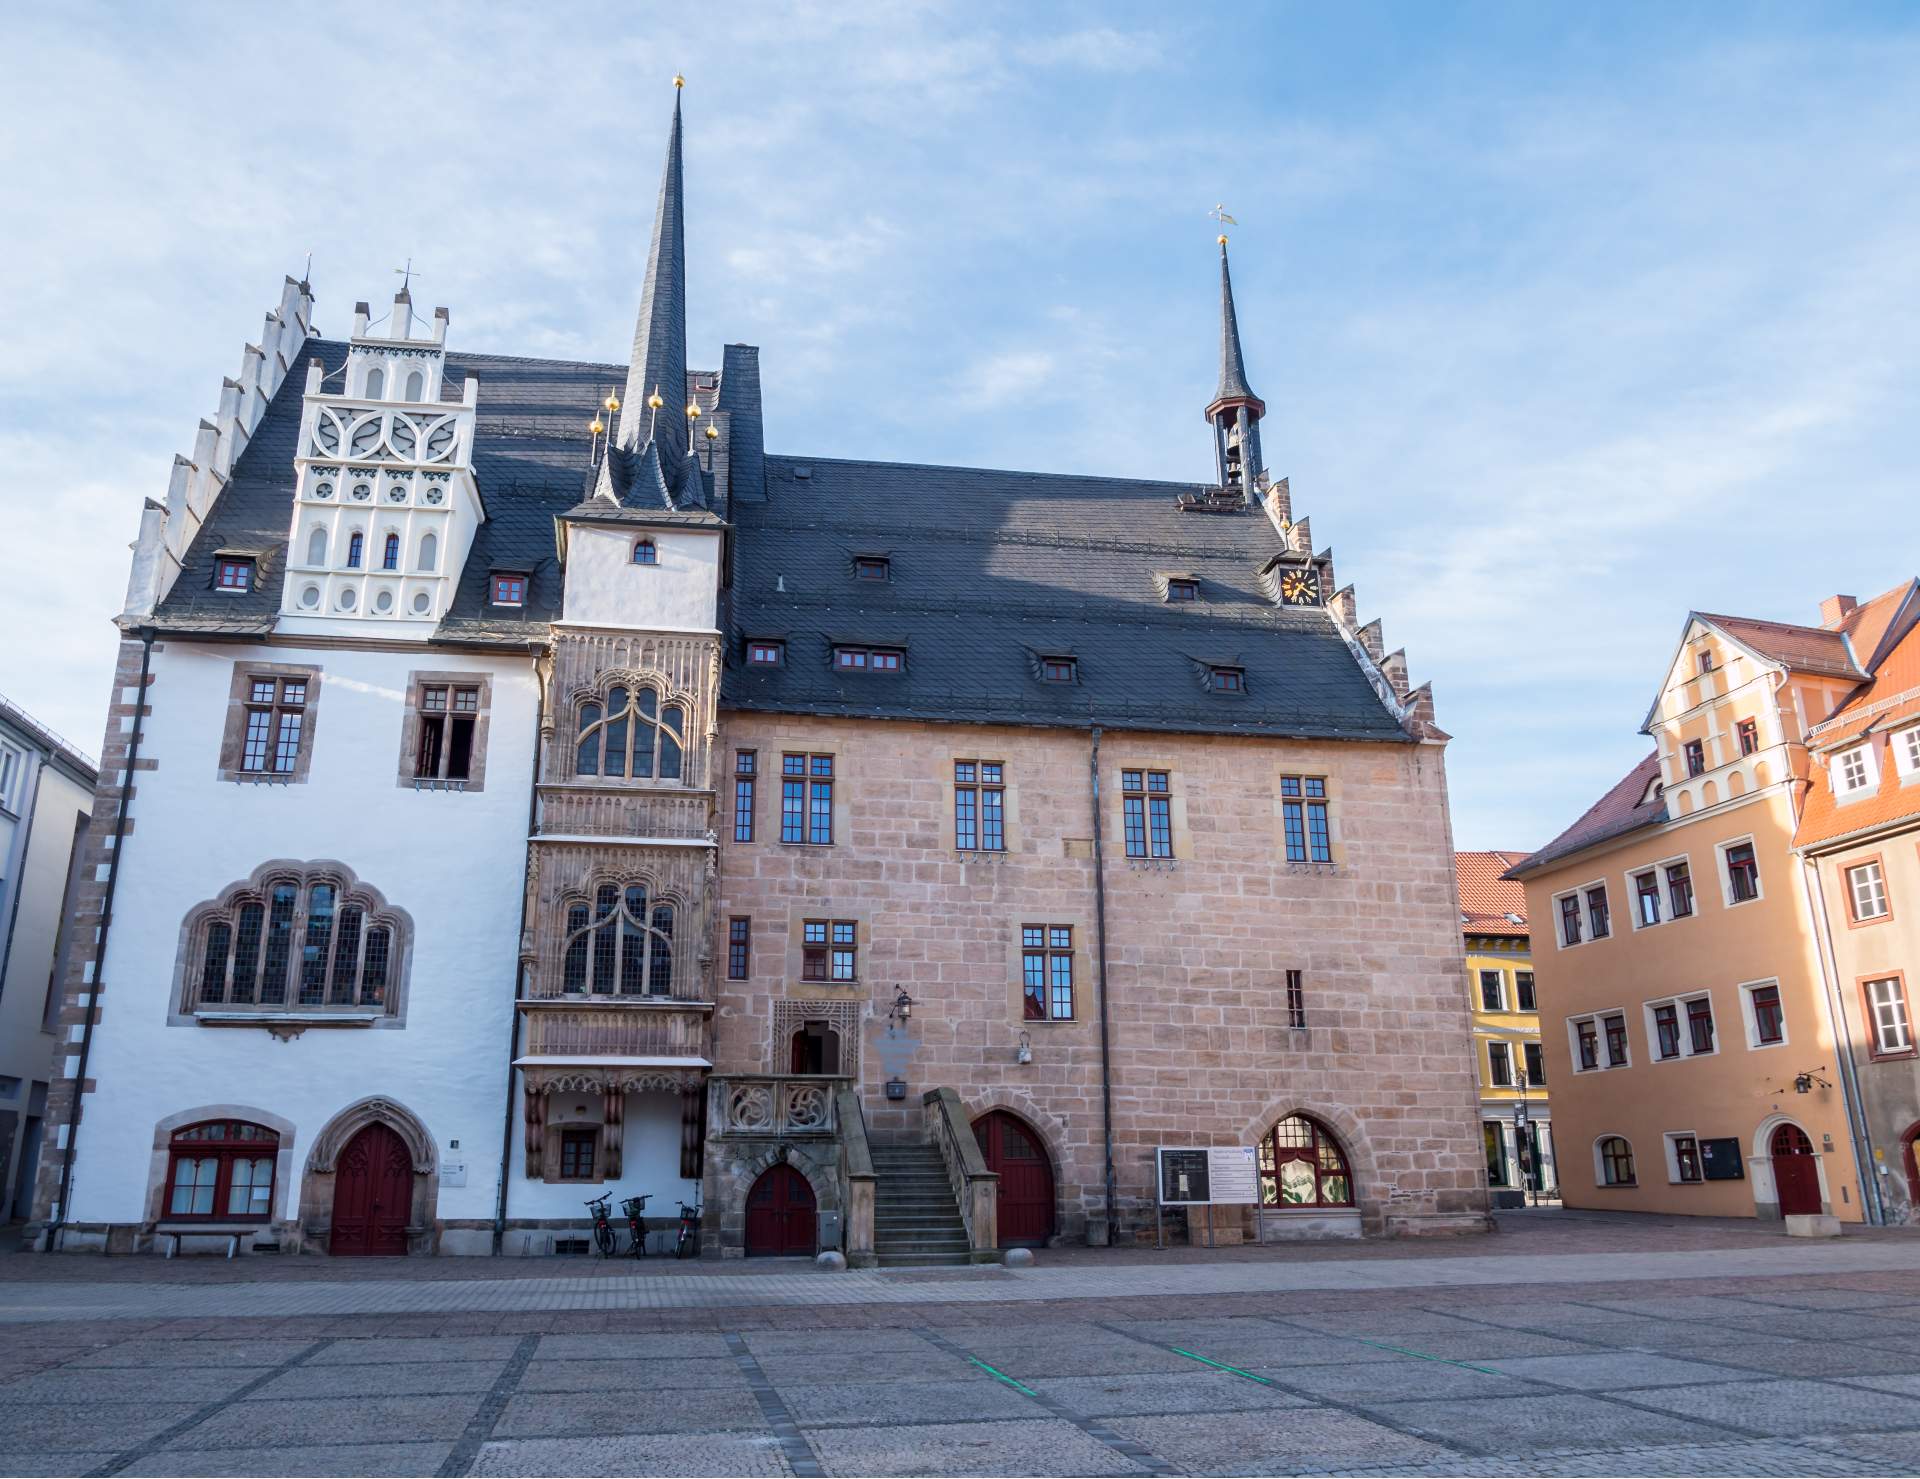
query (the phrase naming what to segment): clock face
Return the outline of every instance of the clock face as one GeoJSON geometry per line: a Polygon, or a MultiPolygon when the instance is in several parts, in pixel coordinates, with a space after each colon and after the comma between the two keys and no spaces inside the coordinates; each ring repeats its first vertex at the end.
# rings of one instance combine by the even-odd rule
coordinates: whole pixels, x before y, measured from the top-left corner
{"type": "Polygon", "coordinates": [[[1288,605],[1297,606],[1319,605],[1320,601],[1320,588],[1317,574],[1310,570],[1293,570],[1283,576],[1280,589],[1283,602],[1288,605]]]}

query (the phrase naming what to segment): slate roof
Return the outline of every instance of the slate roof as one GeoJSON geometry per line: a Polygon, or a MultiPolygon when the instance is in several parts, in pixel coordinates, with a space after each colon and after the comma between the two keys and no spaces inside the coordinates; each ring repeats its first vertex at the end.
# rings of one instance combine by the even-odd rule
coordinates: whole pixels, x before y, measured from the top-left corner
{"type": "Polygon", "coordinates": [[[1563,833],[1507,871],[1505,878],[1522,879],[1565,857],[1640,828],[1667,821],[1669,815],[1663,798],[1644,801],[1650,783],[1661,775],[1657,751],[1644,758],[1563,833]]]}
{"type": "Polygon", "coordinates": [[[1219,380],[1214,399],[1215,403],[1232,398],[1257,399],[1247,381],[1232,292],[1226,243],[1223,238],[1220,245],[1221,287],[1221,363],[1219,380]]]}
{"type": "Polygon", "coordinates": [[[1455,862],[1464,931],[1469,934],[1523,937],[1529,934],[1524,885],[1507,877],[1507,871],[1525,861],[1527,854],[1517,851],[1456,851],[1455,862]]]}
{"type": "Polygon", "coordinates": [[[733,708],[778,712],[1346,738],[1409,742],[1323,609],[1279,608],[1263,593],[1259,570],[1283,545],[1261,512],[1181,513],[1175,499],[1191,485],[991,470],[768,456],[766,502],[735,505],[736,550],[724,702],[733,708]],[[831,662],[835,643],[905,647],[904,670],[893,674],[836,672],[831,662]],[[1168,604],[1154,575],[1170,567],[1192,572],[1200,581],[1200,601],[1168,604]],[[748,638],[783,638],[787,661],[780,667],[745,667],[742,648],[748,638]],[[1245,693],[1211,692],[1206,683],[1212,663],[1244,667],[1245,693]],[[1078,681],[1052,684],[1040,678],[1040,658],[1053,654],[1076,658],[1078,681]],[[853,554],[886,554],[890,580],[856,580],[853,554]]]}

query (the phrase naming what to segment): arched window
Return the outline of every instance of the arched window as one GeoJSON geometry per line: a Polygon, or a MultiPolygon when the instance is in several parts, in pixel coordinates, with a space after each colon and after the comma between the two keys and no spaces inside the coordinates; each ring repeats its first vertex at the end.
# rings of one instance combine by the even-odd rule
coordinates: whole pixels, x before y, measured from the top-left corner
{"type": "Polygon", "coordinates": [[[636,541],[633,548],[633,563],[643,565],[657,565],[657,552],[654,540],[642,538],[636,541]]]}
{"type": "Polygon", "coordinates": [[[346,568],[355,569],[362,567],[364,556],[364,534],[358,530],[350,533],[346,564],[346,568]]]}
{"type": "Polygon", "coordinates": [[[437,536],[430,531],[422,535],[420,542],[417,568],[422,571],[434,571],[437,566],[437,536]]]}
{"type": "Polygon", "coordinates": [[[191,922],[185,1011],[229,1013],[395,1012],[401,970],[407,951],[409,930],[405,914],[390,908],[377,892],[330,868],[306,874],[276,871],[228,890],[219,901],[201,908],[191,922]]]}
{"type": "Polygon", "coordinates": [[[421,371],[415,370],[409,375],[405,384],[405,399],[410,402],[418,402],[422,400],[424,393],[424,376],[421,371]]]}
{"type": "Polygon", "coordinates": [[[164,1220],[265,1221],[271,1217],[278,1132],[246,1121],[212,1121],[181,1128],[172,1135],[164,1220]]]}
{"type": "Polygon", "coordinates": [[[618,684],[609,689],[604,704],[592,699],[579,705],[576,774],[647,778],[657,774],[662,780],[681,777],[685,728],[685,711],[677,704],[661,704],[655,689],[642,684],[632,689],[618,684]]]}
{"type": "Polygon", "coordinates": [[[385,538],[383,550],[382,568],[386,570],[397,570],[399,566],[400,538],[397,533],[388,533],[385,538]]]}
{"type": "Polygon", "coordinates": [[[1632,1148],[1624,1137],[1608,1136],[1600,1139],[1596,1146],[1596,1155],[1599,1184],[1609,1186],[1632,1186],[1636,1182],[1632,1148]]]}
{"type": "Polygon", "coordinates": [[[385,394],[385,378],[384,371],[376,367],[368,372],[366,383],[366,394],[369,399],[378,400],[383,399],[385,394]]]}
{"type": "Polygon", "coordinates": [[[562,986],[567,994],[639,996],[667,996],[672,995],[674,908],[670,902],[650,901],[645,885],[604,882],[595,887],[591,904],[577,900],[568,905],[562,986]]]}
{"type": "Polygon", "coordinates": [[[1271,1132],[1261,1138],[1257,1152],[1261,1203],[1268,1207],[1350,1206],[1354,1204],[1354,1181],[1343,1152],[1331,1133],[1316,1121],[1304,1115],[1293,1115],[1279,1121],[1271,1132]]]}
{"type": "Polygon", "coordinates": [[[307,551],[307,563],[312,566],[324,566],[327,555],[327,534],[323,528],[315,528],[310,533],[307,551]]]}

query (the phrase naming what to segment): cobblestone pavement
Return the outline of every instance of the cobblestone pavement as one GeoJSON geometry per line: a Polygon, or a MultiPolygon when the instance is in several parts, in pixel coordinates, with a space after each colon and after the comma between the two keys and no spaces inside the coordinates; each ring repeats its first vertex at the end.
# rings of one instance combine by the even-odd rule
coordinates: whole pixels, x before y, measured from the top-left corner
{"type": "MultiPolygon", "coordinates": [[[[1488,1254],[1107,1267],[1077,1261],[1052,1275],[1104,1287],[1057,1296],[1038,1275],[893,1276],[884,1286],[927,1295],[793,1306],[780,1290],[790,1279],[821,1295],[855,1282],[847,1275],[777,1274],[736,1278],[731,1304],[468,1307],[457,1296],[476,1284],[499,1291],[526,1280],[415,1281],[439,1299],[423,1311],[309,1311],[303,1301],[339,1288],[380,1292],[397,1280],[198,1285],[157,1280],[107,1286],[116,1296],[192,1295],[201,1305],[0,1326],[0,1474],[867,1474],[1846,1475],[1920,1473],[1920,1241],[1847,1239],[1835,1244],[1522,1256],[1503,1284],[1459,1278],[1488,1254]],[[234,1295],[277,1295],[283,1307],[219,1316],[206,1307],[234,1295]]],[[[8,1281],[0,1303],[69,1287],[69,1279],[8,1281]]]]}

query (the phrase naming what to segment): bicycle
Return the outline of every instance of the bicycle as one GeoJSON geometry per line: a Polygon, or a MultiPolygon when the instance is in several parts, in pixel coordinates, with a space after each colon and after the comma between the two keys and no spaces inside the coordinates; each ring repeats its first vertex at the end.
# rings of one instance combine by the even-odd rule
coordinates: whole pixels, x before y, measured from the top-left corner
{"type": "Polygon", "coordinates": [[[631,1241],[627,1256],[636,1257],[646,1257],[646,1229],[644,1223],[644,1211],[646,1202],[651,1198],[649,1193],[622,1199],[622,1209],[628,1221],[631,1241]]]}
{"type": "Polygon", "coordinates": [[[698,1253],[698,1232],[701,1209],[697,1202],[692,1207],[682,1201],[680,1205],[680,1216],[674,1251],[675,1258],[685,1258],[698,1253]]]}
{"type": "Polygon", "coordinates": [[[609,1218],[610,1195],[605,1194],[585,1202],[593,1217],[593,1235],[596,1246],[603,1257],[611,1257],[615,1250],[617,1239],[609,1218]]]}

